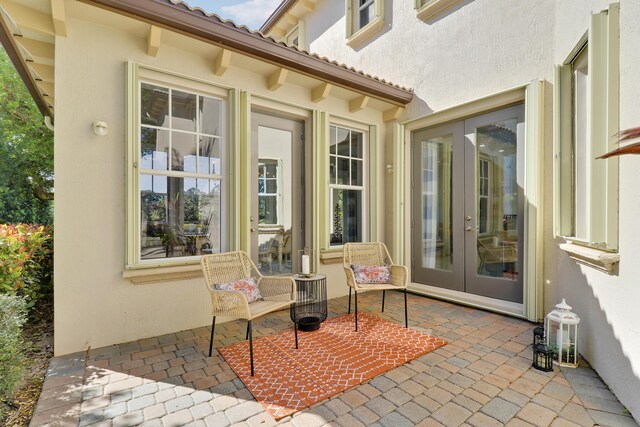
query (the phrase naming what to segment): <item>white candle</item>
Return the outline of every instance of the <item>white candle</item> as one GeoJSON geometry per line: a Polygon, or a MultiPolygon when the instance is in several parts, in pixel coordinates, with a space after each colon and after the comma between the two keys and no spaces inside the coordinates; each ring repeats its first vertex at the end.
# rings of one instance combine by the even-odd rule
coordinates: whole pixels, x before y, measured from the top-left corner
{"type": "Polygon", "coordinates": [[[302,255],[302,274],[310,274],[310,259],[309,255],[302,255]]]}

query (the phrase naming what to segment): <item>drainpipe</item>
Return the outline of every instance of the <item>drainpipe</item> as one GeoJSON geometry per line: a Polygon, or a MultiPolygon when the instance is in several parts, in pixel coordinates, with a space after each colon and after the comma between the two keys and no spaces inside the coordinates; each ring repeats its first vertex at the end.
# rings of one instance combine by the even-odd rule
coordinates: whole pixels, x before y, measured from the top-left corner
{"type": "Polygon", "coordinates": [[[49,116],[44,116],[44,123],[47,128],[52,131],[54,131],[54,126],[51,121],[51,117],[49,116]]]}

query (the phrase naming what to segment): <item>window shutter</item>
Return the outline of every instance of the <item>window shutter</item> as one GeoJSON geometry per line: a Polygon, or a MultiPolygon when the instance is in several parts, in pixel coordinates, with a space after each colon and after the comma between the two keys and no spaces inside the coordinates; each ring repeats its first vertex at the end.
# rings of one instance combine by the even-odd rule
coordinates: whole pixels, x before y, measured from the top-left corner
{"type": "Polygon", "coordinates": [[[571,104],[572,90],[571,65],[558,65],[555,67],[554,80],[553,105],[554,117],[553,123],[554,131],[554,144],[553,148],[554,170],[554,236],[573,236],[572,221],[573,198],[572,185],[573,160],[572,151],[572,108],[571,104]]]}
{"type": "Polygon", "coordinates": [[[591,152],[591,175],[589,241],[606,243],[609,248],[617,248],[618,210],[618,158],[614,157],[604,160],[595,158],[611,149],[619,129],[618,123],[619,109],[619,30],[618,26],[619,12],[619,4],[612,4],[609,10],[592,15],[589,31],[590,101],[590,113],[589,128],[591,152]]]}

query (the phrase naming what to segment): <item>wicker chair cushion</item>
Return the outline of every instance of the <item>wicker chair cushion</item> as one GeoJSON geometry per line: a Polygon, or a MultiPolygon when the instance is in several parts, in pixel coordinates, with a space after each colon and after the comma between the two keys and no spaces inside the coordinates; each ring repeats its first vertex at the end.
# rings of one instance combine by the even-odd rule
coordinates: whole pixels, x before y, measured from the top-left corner
{"type": "Polygon", "coordinates": [[[351,267],[354,273],[354,277],[357,284],[372,284],[391,283],[391,274],[388,266],[368,266],[352,265],[351,267]]]}
{"type": "Polygon", "coordinates": [[[245,294],[248,304],[257,301],[262,301],[263,298],[258,288],[256,279],[252,277],[236,280],[235,281],[222,284],[215,284],[214,287],[217,290],[235,291],[239,291],[245,294]]]}

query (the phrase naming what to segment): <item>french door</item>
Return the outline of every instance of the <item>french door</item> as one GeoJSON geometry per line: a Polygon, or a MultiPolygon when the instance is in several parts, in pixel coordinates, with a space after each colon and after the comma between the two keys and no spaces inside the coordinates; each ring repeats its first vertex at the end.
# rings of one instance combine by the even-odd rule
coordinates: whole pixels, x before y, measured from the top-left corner
{"type": "Polygon", "coordinates": [[[298,250],[304,247],[303,219],[304,197],[304,122],[253,111],[251,116],[252,138],[251,154],[253,191],[252,189],[251,224],[252,257],[261,273],[268,275],[277,274],[290,274],[297,269],[296,263],[298,250]]]}
{"type": "Polygon", "coordinates": [[[444,125],[418,130],[412,134],[412,278],[413,282],[519,303],[523,301],[522,266],[523,199],[524,107],[520,105],[444,125]]]}

